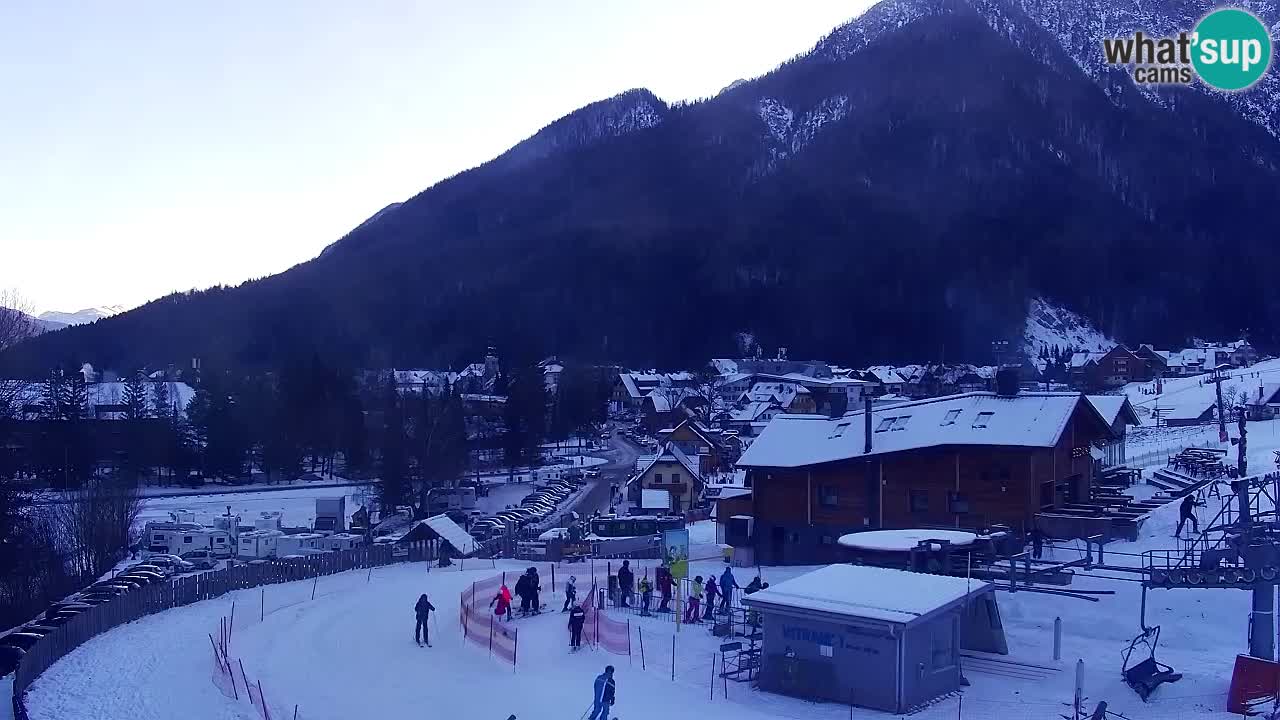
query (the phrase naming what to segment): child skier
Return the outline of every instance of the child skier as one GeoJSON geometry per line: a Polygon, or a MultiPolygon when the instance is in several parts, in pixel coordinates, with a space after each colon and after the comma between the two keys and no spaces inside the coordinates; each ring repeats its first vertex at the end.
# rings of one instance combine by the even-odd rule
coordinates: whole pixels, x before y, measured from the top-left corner
{"type": "Polygon", "coordinates": [[[651,584],[649,578],[646,576],[641,578],[638,586],[641,598],[641,616],[651,616],[650,607],[653,593],[651,584]]]}
{"type": "Polygon", "coordinates": [[[571,606],[576,603],[576,576],[570,576],[565,587],[565,603],[562,612],[568,612],[571,606]]]}
{"type": "Polygon", "coordinates": [[[659,592],[662,598],[659,608],[659,612],[670,612],[669,604],[672,596],[672,579],[669,569],[660,566],[656,571],[657,581],[659,592]]]}
{"type": "Polygon", "coordinates": [[[695,623],[701,623],[701,601],[703,593],[703,580],[701,575],[695,577],[688,599],[688,606],[685,613],[684,621],[686,624],[695,623]]]}
{"type": "Polygon", "coordinates": [[[704,619],[711,619],[715,609],[715,604],[718,591],[715,576],[709,576],[706,582],[705,590],[707,601],[704,619]]]}
{"type": "Polygon", "coordinates": [[[509,588],[504,584],[495,596],[491,601],[490,606],[492,608],[496,605],[495,614],[501,619],[508,621],[511,619],[511,603],[512,597],[509,588]]]}
{"type": "Polygon", "coordinates": [[[571,650],[575,651],[580,648],[582,631],[585,621],[585,612],[581,606],[574,605],[569,613],[568,627],[571,637],[571,650]]]}

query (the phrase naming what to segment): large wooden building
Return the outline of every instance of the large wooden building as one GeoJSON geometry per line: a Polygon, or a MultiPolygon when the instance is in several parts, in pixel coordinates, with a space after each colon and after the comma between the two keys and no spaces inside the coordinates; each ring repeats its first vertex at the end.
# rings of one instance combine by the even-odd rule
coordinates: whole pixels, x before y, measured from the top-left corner
{"type": "Polygon", "coordinates": [[[836,540],[844,533],[883,528],[938,527],[986,528],[1000,523],[1020,532],[1030,529],[1037,513],[1088,498],[1093,477],[1092,446],[1108,441],[1111,429],[1081,393],[1016,393],[977,392],[901,404],[829,418],[821,416],[779,415],[743,454],[738,466],[747,469],[747,483],[752,489],[753,517],[750,547],[755,564],[827,563],[842,558],[836,540]]]}

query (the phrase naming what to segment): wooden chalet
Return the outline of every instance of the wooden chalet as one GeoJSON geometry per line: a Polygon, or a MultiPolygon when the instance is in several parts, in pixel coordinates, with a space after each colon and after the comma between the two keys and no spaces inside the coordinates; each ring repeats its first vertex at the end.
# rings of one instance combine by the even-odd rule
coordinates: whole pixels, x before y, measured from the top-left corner
{"type": "Polygon", "coordinates": [[[1018,392],[1015,380],[1000,393],[978,392],[893,405],[832,418],[810,415],[779,415],[744,453],[737,465],[747,470],[746,485],[752,488],[752,533],[747,551],[753,553],[752,563],[795,564],[840,561],[839,536],[860,530],[929,527],[986,528],[999,523],[1019,532],[1029,530],[1039,513],[1089,499],[1094,466],[1091,448],[1110,439],[1110,427],[1080,393],[1018,392]]]}

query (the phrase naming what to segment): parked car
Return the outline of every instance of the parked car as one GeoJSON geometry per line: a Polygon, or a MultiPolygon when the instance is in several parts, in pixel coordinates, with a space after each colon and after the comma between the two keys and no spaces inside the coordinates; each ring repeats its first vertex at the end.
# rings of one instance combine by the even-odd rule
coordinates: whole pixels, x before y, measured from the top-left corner
{"type": "Polygon", "coordinates": [[[173,573],[172,569],[166,565],[157,563],[149,563],[140,563],[126,567],[125,573],[131,573],[137,571],[145,571],[153,573],[162,577],[167,577],[173,573]]]}
{"type": "Polygon", "coordinates": [[[161,582],[166,578],[161,574],[145,570],[134,570],[122,574],[116,577],[134,579],[146,584],[151,584],[161,582]]]}
{"type": "Polygon", "coordinates": [[[16,647],[28,652],[44,635],[19,630],[10,633],[0,638],[0,645],[16,647]]]}
{"type": "Polygon", "coordinates": [[[177,556],[165,554],[159,554],[148,557],[145,563],[149,565],[155,565],[168,570],[170,574],[184,573],[195,570],[195,565],[182,559],[177,556]]]}
{"type": "Polygon", "coordinates": [[[99,603],[90,599],[82,600],[71,599],[53,603],[45,610],[45,616],[60,614],[79,613],[87,610],[99,603]]]}
{"type": "Polygon", "coordinates": [[[180,556],[182,560],[190,563],[199,569],[213,569],[218,563],[218,558],[209,550],[201,549],[203,550],[194,550],[184,553],[180,556]]]}

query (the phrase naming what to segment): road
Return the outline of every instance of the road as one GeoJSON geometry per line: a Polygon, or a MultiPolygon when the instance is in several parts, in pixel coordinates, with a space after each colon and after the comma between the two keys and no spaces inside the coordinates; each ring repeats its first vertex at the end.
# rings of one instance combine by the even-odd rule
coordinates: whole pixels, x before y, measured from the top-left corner
{"type": "Polygon", "coordinates": [[[603,454],[610,462],[597,467],[601,472],[601,476],[577,504],[574,509],[582,516],[588,516],[597,510],[602,513],[608,513],[610,505],[610,488],[615,483],[621,491],[625,482],[633,472],[637,458],[645,452],[644,448],[614,433],[611,437],[609,450],[603,454]]]}

